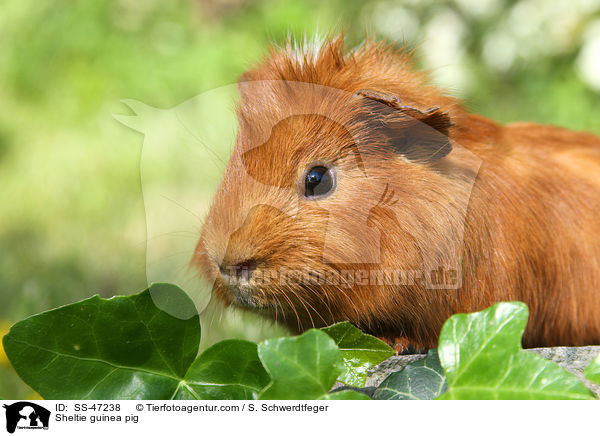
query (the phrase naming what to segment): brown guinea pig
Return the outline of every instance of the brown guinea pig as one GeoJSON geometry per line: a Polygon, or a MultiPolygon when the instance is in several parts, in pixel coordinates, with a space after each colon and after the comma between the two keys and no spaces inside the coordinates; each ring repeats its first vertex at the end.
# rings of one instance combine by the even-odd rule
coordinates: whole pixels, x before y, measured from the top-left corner
{"type": "Polygon", "coordinates": [[[500,301],[522,300],[531,312],[523,342],[525,346],[600,344],[600,137],[555,127],[526,123],[503,125],[466,111],[457,101],[426,82],[423,74],[412,70],[410,56],[386,44],[368,41],[354,50],[344,51],[342,36],[310,46],[290,43],[272,50],[268,58],[240,78],[239,129],[235,147],[204,225],[194,260],[220,300],[273,318],[297,332],[346,320],[398,347],[435,348],[442,323],[454,313],[478,311],[500,301]]]}

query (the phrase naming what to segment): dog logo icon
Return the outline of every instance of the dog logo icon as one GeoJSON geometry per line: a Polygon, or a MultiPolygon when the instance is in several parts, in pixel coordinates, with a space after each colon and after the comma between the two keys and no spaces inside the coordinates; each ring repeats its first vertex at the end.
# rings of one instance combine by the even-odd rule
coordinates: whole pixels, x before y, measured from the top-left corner
{"type": "Polygon", "coordinates": [[[8,405],[4,405],[6,417],[6,428],[9,433],[14,433],[16,429],[48,429],[51,412],[45,408],[32,402],[21,401],[8,405]]]}

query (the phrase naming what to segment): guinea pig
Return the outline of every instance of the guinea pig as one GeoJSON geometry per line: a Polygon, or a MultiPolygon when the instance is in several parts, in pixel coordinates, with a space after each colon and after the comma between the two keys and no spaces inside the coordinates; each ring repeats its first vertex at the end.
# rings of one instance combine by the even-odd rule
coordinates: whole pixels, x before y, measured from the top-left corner
{"type": "Polygon", "coordinates": [[[245,308],[281,322],[294,332],[347,320],[368,333],[381,337],[401,351],[435,347],[442,324],[452,314],[477,311],[501,301],[524,301],[531,313],[523,339],[524,347],[600,344],[600,138],[591,134],[531,123],[500,124],[465,110],[458,101],[428,83],[424,73],[413,70],[411,54],[388,43],[368,40],[353,50],[345,50],[343,37],[334,37],[313,45],[290,42],[274,49],[256,68],[245,72],[239,80],[238,131],[235,146],[203,227],[192,261],[213,285],[214,295],[225,304],[245,308]]]}

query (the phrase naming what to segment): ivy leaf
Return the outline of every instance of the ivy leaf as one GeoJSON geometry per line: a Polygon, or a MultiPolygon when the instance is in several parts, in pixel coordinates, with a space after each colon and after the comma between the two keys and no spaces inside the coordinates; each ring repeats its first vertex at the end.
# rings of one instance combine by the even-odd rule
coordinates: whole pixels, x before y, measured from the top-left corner
{"type": "Polygon", "coordinates": [[[197,399],[228,400],[255,399],[260,391],[268,384],[270,380],[258,357],[256,343],[237,339],[221,341],[206,350],[196,359],[187,372],[185,378],[180,384],[174,399],[192,400],[197,399]]]}
{"type": "Polygon", "coordinates": [[[401,370],[390,375],[386,378],[374,392],[373,399],[380,400],[431,400],[443,394],[447,389],[447,385],[443,370],[441,366],[438,354],[436,349],[430,349],[426,357],[410,364],[401,370]]]}
{"type": "Polygon", "coordinates": [[[439,357],[447,379],[448,391],[439,398],[443,399],[595,399],[594,395],[576,377],[552,362],[532,353],[521,350],[521,339],[528,318],[528,310],[525,304],[520,302],[511,302],[497,304],[483,311],[470,314],[453,315],[443,326],[438,349],[439,357]]]}
{"type": "MultiPolygon", "coordinates": [[[[331,398],[329,391],[344,368],[342,356],[340,351],[334,341],[325,333],[319,330],[312,329],[300,336],[270,339],[258,344],[258,354],[271,378],[271,382],[261,393],[258,399],[324,399],[331,398]]],[[[335,396],[346,398],[349,394],[342,396],[335,396]]]]}
{"type": "Polygon", "coordinates": [[[393,349],[382,341],[373,336],[364,333],[359,329],[350,323],[346,321],[321,329],[333,339],[341,351],[344,365],[344,370],[337,380],[342,383],[356,387],[364,387],[367,376],[367,370],[394,355],[393,349]]]}
{"type": "Polygon", "coordinates": [[[600,386],[600,353],[587,367],[584,372],[585,377],[594,383],[600,386]]]}
{"type": "Polygon", "coordinates": [[[197,354],[200,337],[199,317],[193,303],[180,288],[167,284],[155,284],[138,294],[105,299],[95,296],[80,302],[35,315],[13,325],[3,341],[6,353],[20,377],[46,399],[169,399],[175,393],[182,378],[197,354]]]}

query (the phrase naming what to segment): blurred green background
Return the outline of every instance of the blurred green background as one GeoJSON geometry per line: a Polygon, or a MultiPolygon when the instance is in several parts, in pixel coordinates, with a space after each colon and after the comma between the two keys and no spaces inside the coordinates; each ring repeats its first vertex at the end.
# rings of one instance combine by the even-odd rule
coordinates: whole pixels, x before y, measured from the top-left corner
{"type": "MultiPolygon", "coordinates": [[[[366,32],[416,47],[418,65],[430,69],[435,83],[447,87],[453,95],[464,98],[467,108],[503,122],[530,120],[600,133],[600,0],[550,0],[357,1],[195,0],[162,1],[110,0],[60,1],[4,0],[0,5],[0,192],[3,207],[0,216],[0,334],[21,318],[98,293],[105,296],[135,292],[146,286],[145,259],[146,228],[139,165],[143,137],[113,120],[111,113],[128,113],[119,100],[129,97],[160,108],[169,108],[204,91],[235,82],[239,75],[262,56],[269,41],[282,41],[288,32],[295,35],[344,29],[350,46],[360,42],[366,32]]],[[[257,320],[218,317],[211,325],[213,337],[246,336],[256,340],[275,331],[257,320]]],[[[0,349],[0,398],[23,398],[33,394],[14,374],[0,349]]],[[[197,187],[199,197],[208,203],[214,184],[197,187]]],[[[221,173],[217,166],[205,176],[217,182],[221,173]]],[[[222,143],[224,154],[232,144],[222,143]]]]}

